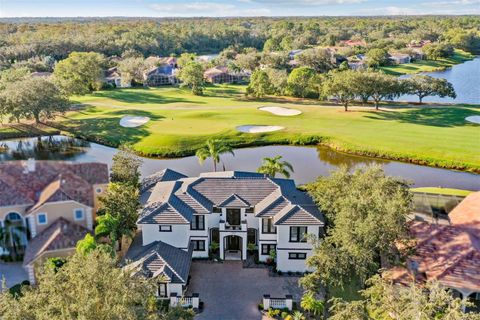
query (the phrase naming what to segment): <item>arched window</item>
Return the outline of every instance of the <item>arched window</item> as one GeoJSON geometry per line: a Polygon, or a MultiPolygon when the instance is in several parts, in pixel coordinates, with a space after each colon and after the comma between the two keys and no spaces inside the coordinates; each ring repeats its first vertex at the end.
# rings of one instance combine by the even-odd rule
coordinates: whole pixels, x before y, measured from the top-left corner
{"type": "Polygon", "coordinates": [[[9,220],[7,221],[13,222],[22,221],[22,219],[21,215],[15,212],[11,212],[7,214],[5,220],[5,221],[9,220]]]}

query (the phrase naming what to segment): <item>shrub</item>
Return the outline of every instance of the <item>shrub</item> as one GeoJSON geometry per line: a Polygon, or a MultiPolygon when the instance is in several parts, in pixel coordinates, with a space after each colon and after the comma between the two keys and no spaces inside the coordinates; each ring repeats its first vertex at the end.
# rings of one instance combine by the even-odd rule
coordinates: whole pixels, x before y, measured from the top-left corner
{"type": "Polygon", "coordinates": [[[284,320],[293,320],[293,317],[290,315],[288,315],[284,317],[284,320]]]}
{"type": "Polygon", "coordinates": [[[279,270],[278,269],[277,274],[281,276],[282,274],[283,276],[283,272],[279,270]]]}
{"type": "Polygon", "coordinates": [[[264,307],[263,303],[259,303],[258,305],[258,309],[261,310],[265,309],[264,308],[264,307]]]}
{"type": "Polygon", "coordinates": [[[283,311],[281,314],[281,318],[285,319],[289,316],[288,312],[283,311]]]}
{"type": "Polygon", "coordinates": [[[273,318],[279,315],[280,315],[280,310],[278,309],[274,309],[270,308],[268,311],[268,313],[267,313],[269,317],[273,318]]]}

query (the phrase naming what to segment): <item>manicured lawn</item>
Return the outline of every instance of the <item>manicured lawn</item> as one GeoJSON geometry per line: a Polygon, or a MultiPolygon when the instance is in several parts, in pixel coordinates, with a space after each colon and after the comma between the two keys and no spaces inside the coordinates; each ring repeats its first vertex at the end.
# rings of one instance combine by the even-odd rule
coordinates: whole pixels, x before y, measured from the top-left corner
{"type": "Polygon", "coordinates": [[[391,66],[381,67],[382,70],[389,74],[395,75],[410,74],[422,72],[430,72],[434,71],[443,70],[456,64],[462,63],[468,60],[472,60],[474,56],[462,50],[456,49],[454,55],[449,58],[443,58],[436,60],[419,60],[412,63],[407,64],[403,64],[391,66]]]}
{"type": "Polygon", "coordinates": [[[462,196],[466,196],[473,192],[473,191],[457,189],[448,188],[428,187],[423,187],[419,188],[412,188],[411,191],[416,192],[422,192],[435,194],[448,195],[462,196]]]}
{"type": "Polygon", "coordinates": [[[465,121],[465,116],[480,115],[480,106],[468,106],[464,105],[427,107],[396,105],[376,112],[372,107],[356,107],[347,113],[339,106],[325,104],[315,100],[276,99],[248,100],[244,97],[244,86],[217,86],[207,88],[205,96],[199,97],[177,88],[127,89],[97,92],[88,96],[73,98],[76,102],[90,105],[79,112],[72,112],[59,119],[61,128],[81,137],[115,146],[124,143],[132,143],[135,149],[143,155],[172,157],[193,154],[209,137],[221,137],[236,146],[275,144],[301,144],[321,142],[339,149],[359,154],[378,156],[446,167],[480,171],[480,155],[478,148],[479,126],[465,121]],[[278,125],[286,128],[276,132],[255,134],[239,133],[235,128],[241,125],[278,125]],[[266,105],[287,107],[301,110],[303,114],[293,117],[282,117],[257,109],[266,105]],[[135,128],[122,128],[118,121],[125,115],[149,116],[152,120],[145,125],[135,128]]]}

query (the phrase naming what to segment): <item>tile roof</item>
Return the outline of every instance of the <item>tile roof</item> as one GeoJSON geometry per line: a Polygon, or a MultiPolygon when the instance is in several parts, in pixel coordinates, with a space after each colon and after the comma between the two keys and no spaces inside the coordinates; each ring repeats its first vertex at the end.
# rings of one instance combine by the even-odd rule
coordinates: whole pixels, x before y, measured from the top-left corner
{"type": "Polygon", "coordinates": [[[173,170],[167,168],[167,169],[162,170],[155,173],[146,177],[142,180],[140,188],[140,192],[144,192],[149,189],[151,188],[159,182],[166,181],[174,181],[178,180],[182,178],[186,178],[186,176],[180,173],[173,170]]]}
{"type": "Polygon", "coordinates": [[[283,224],[297,224],[302,223],[323,225],[323,217],[311,198],[305,193],[297,189],[293,180],[285,179],[272,179],[262,174],[236,171],[205,173],[196,178],[184,178],[171,182],[158,182],[154,187],[140,218],[138,223],[160,223],[157,221],[175,221],[182,224],[184,220],[191,221],[192,214],[204,214],[211,213],[214,207],[254,207],[257,216],[273,216],[278,215],[277,222],[283,224]]]}
{"type": "Polygon", "coordinates": [[[452,225],[440,225],[419,221],[410,221],[409,230],[416,243],[415,253],[409,259],[409,269],[403,268],[397,268],[388,273],[389,277],[397,282],[403,283],[407,280],[412,280],[415,273],[416,280],[421,281],[435,279],[446,287],[464,289],[480,292],[480,231],[479,226],[480,210],[476,210],[480,205],[480,198],[477,192],[468,197],[449,214],[452,225]]]}
{"type": "Polygon", "coordinates": [[[23,205],[38,207],[39,204],[47,202],[66,200],[73,200],[89,206],[93,206],[93,184],[106,184],[109,180],[108,165],[100,163],[73,163],[57,161],[29,161],[8,161],[0,164],[0,190],[5,192],[0,192],[0,206],[23,205]]]}
{"type": "Polygon", "coordinates": [[[56,250],[75,248],[77,242],[85,237],[85,236],[89,231],[83,227],[60,217],[49,226],[30,241],[26,249],[24,257],[23,266],[27,265],[33,262],[45,252],[56,250]]]}
{"type": "Polygon", "coordinates": [[[154,278],[160,275],[167,276],[172,283],[181,283],[183,284],[187,282],[191,264],[193,248],[191,244],[188,251],[182,250],[161,241],[156,241],[148,245],[128,252],[127,253],[125,259],[128,263],[126,267],[138,270],[137,275],[141,275],[150,278],[154,278]]]}

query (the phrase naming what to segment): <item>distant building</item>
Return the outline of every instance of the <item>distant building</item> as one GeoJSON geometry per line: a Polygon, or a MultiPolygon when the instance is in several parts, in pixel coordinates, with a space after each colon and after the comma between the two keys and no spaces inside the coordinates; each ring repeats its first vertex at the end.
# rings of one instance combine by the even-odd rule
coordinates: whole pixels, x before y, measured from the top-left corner
{"type": "Polygon", "coordinates": [[[397,53],[391,53],[393,54],[389,54],[389,60],[394,64],[406,64],[411,62],[411,58],[409,54],[397,53]]]}
{"type": "Polygon", "coordinates": [[[154,66],[144,73],[144,86],[153,86],[170,85],[177,84],[181,81],[175,76],[178,68],[177,62],[177,58],[173,57],[149,57],[146,61],[147,65],[149,60],[156,66],[154,66]]]}
{"type": "Polygon", "coordinates": [[[7,244],[4,251],[11,251],[14,245],[22,251],[26,246],[25,253],[24,266],[27,271],[31,283],[35,283],[35,268],[43,263],[47,257],[64,257],[74,251],[76,242],[93,229],[93,223],[98,206],[98,197],[106,189],[109,179],[108,165],[99,163],[74,163],[51,161],[41,161],[30,160],[26,161],[8,161],[0,164],[0,226],[23,227],[9,229],[19,240],[20,247],[13,243],[7,244]]]}
{"type": "Polygon", "coordinates": [[[296,50],[291,50],[289,53],[289,57],[291,60],[295,59],[296,56],[303,53],[304,50],[300,49],[294,49],[296,50]]]}
{"type": "Polygon", "coordinates": [[[216,67],[209,69],[204,72],[204,77],[206,81],[214,84],[231,83],[241,83],[249,80],[250,74],[245,72],[234,72],[230,71],[227,67],[216,67]]]}
{"type": "Polygon", "coordinates": [[[117,67],[112,67],[105,71],[105,75],[104,80],[107,83],[114,85],[118,88],[126,88],[131,87],[131,83],[123,83],[121,75],[117,67]]]}

